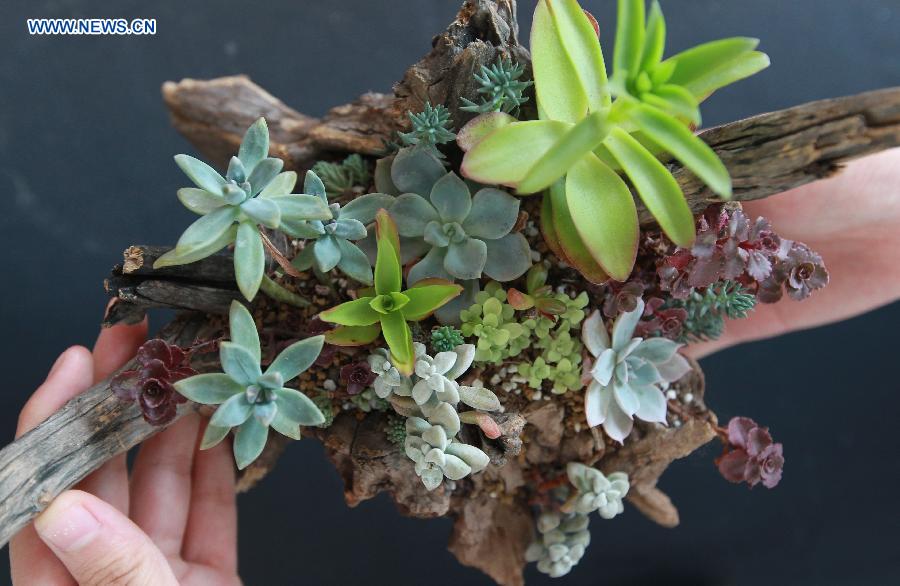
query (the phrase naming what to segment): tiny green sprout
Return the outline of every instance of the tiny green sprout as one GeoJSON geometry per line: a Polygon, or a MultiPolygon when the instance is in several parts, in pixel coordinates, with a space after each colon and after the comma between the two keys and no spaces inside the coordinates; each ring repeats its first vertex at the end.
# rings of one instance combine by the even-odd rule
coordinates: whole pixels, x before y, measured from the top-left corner
{"type": "Polygon", "coordinates": [[[525,311],[533,308],[537,310],[540,315],[554,320],[568,309],[566,303],[558,298],[550,286],[546,284],[548,273],[546,264],[540,263],[533,266],[529,271],[526,278],[526,287],[527,293],[523,293],[514,288],[509,289],[507,293],[510,305],[518,311],[525,311]]]}
{"type": "Polygon", "coordinates": [[[189,210],[202,216],[184,231],[174,249],[161,256],[154,264],[154,269],[192,263],[210,256],[233,243],[235,277],[241,293],[250,301],[254,298],[264,278],[265,252],[260,226],[278,230],[292,222],[330,219],[333,215],[322,199],[312,195],[291,193],[297,180],[296,172],[280,172],[284,163],[280,159],[268,157],[269,135],[265,119],[260,118],[246,131],[237,156],[232,157],[225,178],[204,162],[184,154],[175,156],[175,162],[198,187],[180,189],[177,196],[189,210]]]}
{"type": "Polygon", "coordinates": [[[376,215],[377,258],[374,275],[374,292],[320,313],[321,320],[341,326],[327,334],[327,341],[332,344],[347,346],[365,345],[373,342],[381,333],[390,349],[392,361],[399,371],[407,375],[412,373],[415,361],[412,333],[408,321],[421,321],[461,293],[462,287],[441,279],[430,279],[421,281],[408,289],[402,290],[402,271],[399,235],[395,223],[385,210],[381,208],[376,215]]]}
{"type": "Polygon", "coordinates": [[[477,91],[481,99],[480,104],[466,98],[461,99],[464,105],[460,110],[476,113],[502,112],[512,114],[516,112],[529,99],[524,94],[525,90],[532,85],[533,81],[519,81],[525,70],[525,66],[514,61],[508,57],[504,56],[491,66],[482,65],[479,73],[474,74],[474,79],[480,86],[477,91]]]}
{"type": "Polygon", "coordinates": [[[252,315],[241,303],[233,301],[230,309],[229,320],[231,341],[220,344],[220,360],[224,373],[201,374],[176,382],[175,387],[180,394],[197,403],[218,406],[210,421],[201,443],[201,449],[211,448],[225,438],[232,428],[237,428],[233,449],[238,468],[243,469],[258,457],[266,445],[269,427],[290,438],[300,439],[300,426],[317,426],[326,421],[317,404],[295,389],[286,388],[285,384],[307,370],[317,358],[324,343],[324,336],[307,338],[289,346],[278,355],[265,372],[260,368],[261,353],[259,336],[252,315]]]}
{"type": "Polygon", "coordinates": [[[450,129],[450,111],[443,105],[432,106],[430,102],[426,102],[423,111],[416,114],[409,111],[408,116],[412,124],[412,130],[407,133],[400,133],[401,140],[405,146],[421,146],[440,156],[437,146],[453,141],[457,136],[450,129]]]}

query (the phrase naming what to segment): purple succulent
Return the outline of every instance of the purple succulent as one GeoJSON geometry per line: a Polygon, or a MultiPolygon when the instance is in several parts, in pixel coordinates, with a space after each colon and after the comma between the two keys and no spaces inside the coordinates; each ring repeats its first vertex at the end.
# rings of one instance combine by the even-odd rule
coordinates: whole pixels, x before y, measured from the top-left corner
{"type": "Polygon", "coordinates": [[[635,331],[636,336],[644,338],[660,336],[673,340],[678,340],[682,333],[684,323],[688,316],[688,312],[683,308],[662,308],[665,300],[655,297],[647,300],[643,319],[638,325],[635,331]]]}
{"type": "Polygon", "coordinates": [[[768,429],[760,427],[751,419],[743,417],[735,417],[729,423],[727,431],[729,450],[716,461],[719,470],[723,477],[734,483],[745,482],[752,487],[761,482],[767,488],[774,488],[781,480],[784,460],[782,443],[774,443],[768,429]]]}
{"type": "Polygon", "coordinates": [[[340,373],[340,382],[345,385],[349,395],[357,395],[373,384],[377,377],[367,362],[362,361],[342,366],[340,373]]]}
{"type": "Polygon", "coordinates": [[[123,401],[133,402],[137,401],[145,420],[152,425],[165,425],[171,422],[175,417],[178,404],[185,403],[186,399],[175,390],[173,383],[196,374],[195,370],[190,367],[189,355],[185,350],[159,339],[153,339],[142,345],[136,354],[137,368],[121,372],[111,380],[110,386],[116,397],[123,401]]]}
{"type": "Polygon", "coordinates": [[[625,313],[633,311],[636,307],[644,292],[644,285],[636,281],[630,281],[626,283],[621,283],[611,282],[608,286],[608,290],[603,307],[603,312],[606,317],[614,319],[621,313],[625,313]]]}
{"type": "Polygon", "coordinates": [[[785,258],[777,263],[770,277],[760,284],[759,299],[766,303],[773,303],[780,300],[784,291],[794,300],[800,301],[809,297],[813,291],[824,288],[829,283],[829,275],[820,256],[805,245],[793,242],[785,258]]]}

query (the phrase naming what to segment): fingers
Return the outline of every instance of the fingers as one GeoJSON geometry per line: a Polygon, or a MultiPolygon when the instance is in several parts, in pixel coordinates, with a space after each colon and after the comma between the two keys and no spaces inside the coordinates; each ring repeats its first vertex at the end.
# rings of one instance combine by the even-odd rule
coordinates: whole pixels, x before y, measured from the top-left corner
{"type": "Polygon", "coordinates": [[[189,511],[191,494],[191,474],[200,418],[194,414],[189,414],[164,431],[144,442],[134,463],[131,487],[130,513],[133,520],[155,541],[166,556],[180,556],[189,511]]]}
{"type": "MultiPolygon", "coordinates": [[[[146,319],[139,324],[133,325],[120,325],[102,329],[94,346],[93,352],[94,362],[94,382],[98,382],[108,377],[121,367],[136,354],[137,350],[146,339],[147,331],[147,323],[146,319]]],[[[111,459],[75,487],[93,494],[109,503],[124,513],[128,513],[128,480],[125,453],[111,459]]]]}
{"type": "Polygon", "coordinates": [[[193,482],[189,517],[182,552],[183,558],[188,562],[212,567],[227,573],[237,573],[237,517],[234,468],[229,441],[224,441],[213,448],[196,453],[193,474],[193,482]]]}
{"type": "MultiPolygon", "coordinates": [[[[151,584],[165,586],[177,586],[177,581],[165,558],[146,534],[115,508],[94,496],[84,492],[74,490],[63,493],[35,520],[35,527],[39,536],[62,562],[80,586],[96,586],[112,584],[131,585],[151,584]]],[[[30,578],[26,583],[37,583],[30,578]]]]}
{"type": "MultiPolygon", "coordinates": [[[[75,346],[62,353],[53,366],[46,380],[30,398],[20,413],[16,436],[20,436],[40,423],[60,408],[70,399],[90,387],[93,381],[93,361],[90,352],[86,348],[75,346]]],[[[10,542],[10,560],[12,580],[16,584],[49,584],[55,586],[74,584],[66,569],[39,538],[33,526],[29,525],[17,534],[10,542]]]]}

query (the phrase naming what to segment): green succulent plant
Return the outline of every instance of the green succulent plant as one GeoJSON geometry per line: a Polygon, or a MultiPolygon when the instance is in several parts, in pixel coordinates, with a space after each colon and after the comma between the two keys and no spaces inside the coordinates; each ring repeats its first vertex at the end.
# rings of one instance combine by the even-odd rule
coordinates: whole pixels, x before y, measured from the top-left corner
{"type": "Polygon", "coordinates": [[[475,298],[476,302],[468,309],[462,311],[460,315],[462,321],[461,330],[464,336],[477,338],[475,361],[496,364],[507,358],[520,354],[530,343],[530,332],[526,327],[517,321],[513,307],[507,303],[507,294],[497,282],[491,282],[475,298]]]}
{"type": "Polygon", "coordinates": [[[536,523],[538,535],[535,541],[529,545],[525,553],[525,561],[536,562],[539,571],[553,578],[559,578],[569,573],[580,561],[590,543],[589,520],[587,516],[579,513],[564,513],[556,511],[546,511],[539,516],[536,523]]]}
{"type": "Polygon", "coordinates": [[[335,163],[323,161],[317,162],[311,169],[321,178],[329,197],[337,197],[351,192],[356,187],[367,187],[371,180],[371,174],[365,160],[359,154],[353,153],[339,163],[335,163]]]}
{"type": "Polygon", "coordinates": [[[351,200],[347,205],[342,207],[339,203],[329,204],[325,186],[320,178],[312,170],[306,174],[304,192],[317,197],[331,210],[331,218],[324,221],[316,220],[283,223],[282,230],[292,237],[308,239],[304,248],[291,263],[300,270],[306,270],[314,266],[323,273],[329,272],[336,267],[352,278],[362,283],[371,285],[373,281],[373,272],[368,258],[364,252],[352,242],[367,237],[366,225],[372,222],[377,211],[391,203],[394,197],[376,193],[364,195],[351,200]]]}
{"type": "Polygon", "coordinates": [[[670,300],[668,306],[684,308],[687,313],[682,330],[681,342],[693,342],[718,339],[723,333],[725,326],[725,319],[745,319],[756,305],[756,297],[750,293],[739,283],[732,281],[723,281],[707,287],[704,292],[694,291],[684,300],[670,300]]]}
{"type": "Polygon", "coordinates": [[[408,112],[408,116],[412,124],[412,130],[407,133],[400,133],[400,139],[405,146],[421,146],[439,156],[442,156],[436,146],[451,142],[456,138],[456,134],[450,129],[450,111],[443,105],[432,106],[431,102],[426,102],[421,113],[408,112]]]}
{"type": "Polygon", "coordinates": [[[459,110],[477,113],[501,112],[513,114],[529,99],[523,93],[534,83],[530,81],[519,81],[525,71],[525,66],[514,61],[510,58],[503,56],[490,66],[482,65],[479,73],[474,74],[474,78],[480,87],[476,90],[480,96],[480,104],[464,97],[460,98],[464,105],[459,110]]]}
{"type": "Polygon", "coordinates": [[[717,89],[754,74],[768,65],[768,57],[755,51],[756,39],[730,39],[702,45],[662,61],[666,27],[656,2],[647,21],[644,17],[644,0],[620,0],[612,84],[608,81],[603,56],[594,26],[576,0],[539,0],[534,16],[531,41],[539,120],[520,122],[502,112],[482,115],[462,129],[457,141],[466,152],[461,169],[464,176],[477,182],[510,186],[523,195],[550,190],[544,198],[541,219],[545,240],[553,252],[579,270],[590,281],[600,283],[609,279],[626,280],[635,262],[639,230],[636,209],[629,187],[618,174],[623,171],[671,241],[688,248],[695,237],[693,216],[675,178],[653,153],[664,152],[673,156],[723,198],[731,198],[732,186],[728,171],[709,146],[693,134],[688,124],[698,120],[697,103],[717,89]]]}
{"type": "Polygon", "coordinates": [[[444,325],[434,329],[431,333],[431,347],[436,352],[442,352],[451,351],[464,343],[464,339],[462,333],[453,327],[444,325]]]}
{"type": "Polygon", "coordinates": [[[269,135],[265,120],[261,117],[246,132],[236,157],[232,157],[225,178],[204,162],[184,154],[175,156],[175,162],[198,187],[180,189],[177,196],[188,209],[202,216],[184,231],[174,248],[155,261],[154,268],[192,263],[212,255],[231,244],[235,245],[234,259],[235,277],[240,291],[249,301],[254,298],[264,278],[265,250],[259,225],[278,230],[286,224],[309,220],[329,220],[332,213],[321,199],[312,195],[291,193],[298,177],[294,172],[280,172],[284,163],[280,159],[268,157],[269,135]]]}
{"type": "Polygon", "coordinates": [[[235,301],[231,305],[229,319],[231,341],[220,344],[220,360],[224,373],[201,374],[175,382],[175,388],[180,394],[197,403],[219,406],[210,420],[200,448],[207,449],[219,443],[233,427],[237,428],[233,448],[238,469],[243,469],[259,456],[267,442],[269,426],[289,438],[300,439],[300,426],[318,426],[326,420],[315,403],[299,391],[284,387],[286,383],[305,371],[313,364],[322,349],[325,337],[317,336],[296,342],[281,352],[264,372],[260,368],[261,353],[259,336],[252,316],[244,306],[235,301]]]}
{"type": "Polygon", "coordinates": [[[398,414],[390,413],[387,418],[387,421],[384,428],[385,434],[389,442],[396,446],[404,446],[406,437],[406,419],[398,414]]]}
{"type": "Polygon", "coordinates": [[[462,287],[439,279],[423,281],[406,290],[402,289],[403,280],[399,237],[395,223],[383,208],[376,213],[377,253],[374,275],[374,292],[320,313],[321,320],[341,326],[327,334],[327,340],[334,345],[364,345],[372,343],[381,333],[390,349],[393,364],[401,373],[412,374],[415,358],[412,335],[408,321],[421,321],[461,292],[462,287]]]}
{"type": "Polygon", "coordinates": [[[562,306],[561,314],[554,316],[539,315],[522,322],[531,332],[533,348],[541,351],[540,356],[532,363],[519,363],[518,370],[520,376],[527,378],[529,386],[539,390],[544,381],[551,381],[553,394],[561,394],[583,388],[581,368],[583,345],[577,337],[572,336],[571,331],[579,326],[585,317],[584,308],[590,303],[587,294],[583,292],[573,299],[562,293],[557,293],[554,297],[562,306]]]}
{"type": "Polygon", "coordinates": [[[552,319],[566,311],[566,303],[558,298],[551,287],[546,283],[548,275],[547,265],[543,262],[534,265],[527,273],[526,282],[526,294],[511,287],[507,293],[510,304],[518,311],[525,311],[535,308],[540,315],[552,319]]]}
{"type": "Polygon", "coordinates": [[[410,417],[406,421],[405,453],[415,464],[415,470],[428,490],[433,490],[440,486],[445,477],[451,480],[459,480],[471,474],[479,472],[485,468],[489,462],[489,457],[480,449],[453,439],[458,430],[448,430],[444,425],[417,417],[410,417]]]}
{"type": "Polygon", "coordinates": [[[578,462],[570,462],[567,466],[567,475],[570,482],[576,489],[576,493],[570,498],[565,509],[581,514],[588,515],[596,510],[603,519],[610,520],[624,511],[623,499],[627,494],[630,487],[627,474],[623,472],[614,472],[607,476],[597,469],[578,462]]]}
{"type": "Polygon", "coordinates": [[[667,401],[660,387],[665,384],[675,382],[691,370],[690,364],[677,351],[682,345],[664,338],[645,339],[634,336],[635,329],[644,312],[644,301],[639,299],[636,308],[630,312],[621,313],[615,322],[611,338],[599,311],[595,311],[584,323],[582,335],[584,344],[595,360],[590,372],[592,379],[585,394],[585,411],[588,424],[592,427],[603,425],[604,431],[614,440],[621,442],[632,432],[634,417],[649,422],[666,423],[667,401]]]}

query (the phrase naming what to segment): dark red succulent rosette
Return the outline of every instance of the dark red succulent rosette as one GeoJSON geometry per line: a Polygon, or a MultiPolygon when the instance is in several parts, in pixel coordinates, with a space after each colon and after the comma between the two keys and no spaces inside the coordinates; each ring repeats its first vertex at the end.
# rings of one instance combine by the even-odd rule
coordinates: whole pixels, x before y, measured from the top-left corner
{"type": "Polygon", "coordinates": [[[177,346],[172,345],[160,339],[154,339],[145,343],[138,351],[136,357],[138,368],[123,371],[112,379],[110,386],[116,397],[123,401],[137,402],[146,421],[152,425],[166,425],[175,418],[178,404],[186,403],[186,399],[175,390],[173,383],[196,374],[195,370],[190,367],[189,353],[177,346]]]}
{"type": "Polygon", "coordinates": [[[751,419],[744,417],[735,417],[729,423],[727,430],[728,451],[715,461],[723,477],[734,483],[746,482],[751,487],[761,483],[768,488],[773,488],[781,481],[784,460],[782,443],[774,443],[768,429],[760,427],[751,419]]]}
{"type": "Polygon", "coordinates": [[[340,373],[340,382],[344,384],[349,395],[357,395],[373,384],[377,377],[372,371],[368,363],[362,361],[342,366],[340,373]]]}

